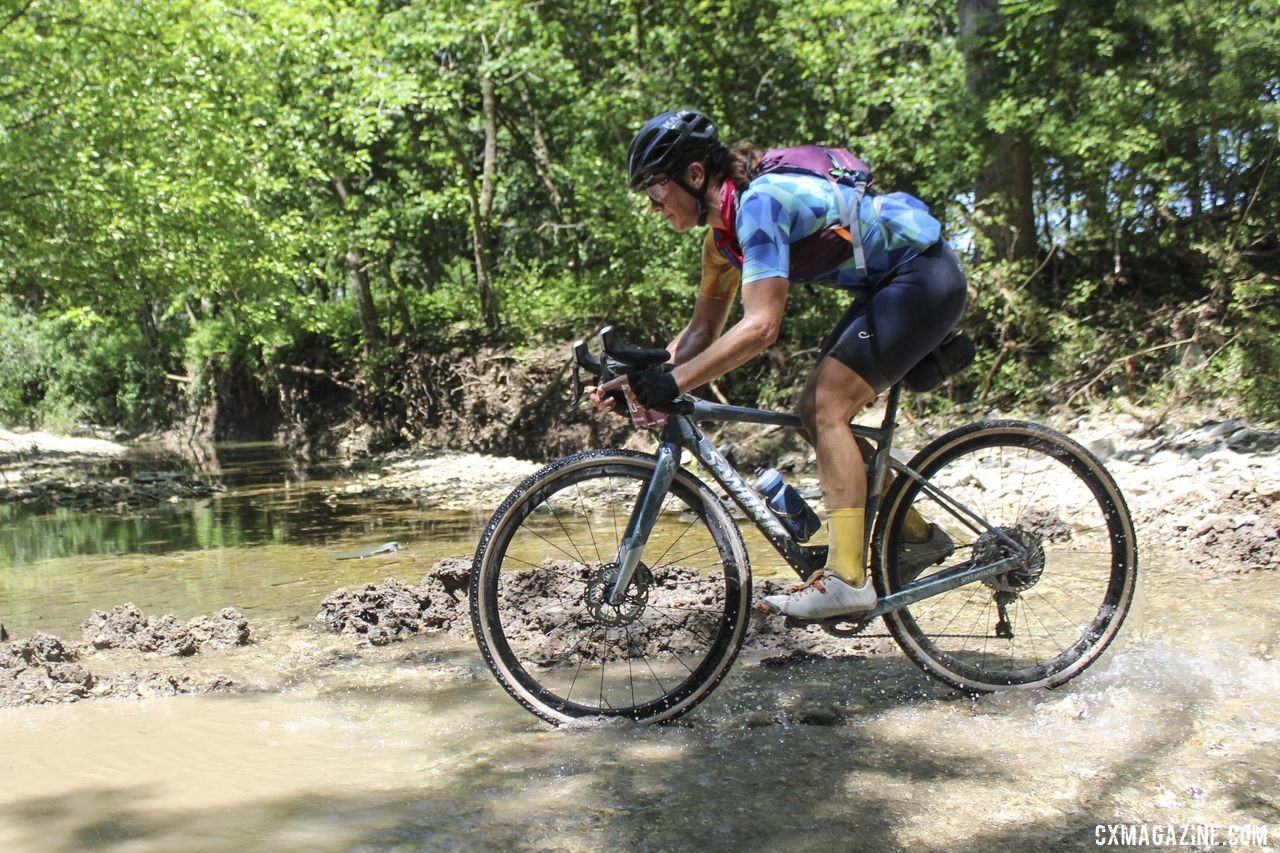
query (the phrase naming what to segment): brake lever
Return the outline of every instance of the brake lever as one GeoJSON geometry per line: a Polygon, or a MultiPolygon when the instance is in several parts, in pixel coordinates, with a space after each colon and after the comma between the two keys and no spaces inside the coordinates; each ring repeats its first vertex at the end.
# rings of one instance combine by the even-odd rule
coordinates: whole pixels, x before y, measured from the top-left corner
{"type": "Polygon", "coordinates": [[[593,363],[597,369],[599,362],[592,358],[587,347],[586,341],[580,339],[573,343],[571,349],[573,354],[572,379],[574,393],[573,402],[578,403],[586,392],[587,385],[582,380],[581,376],[582,368],[593,369],[593,363]]]}
{"type": "MultiPolygon", "coordinates": [[[[592,355],[585,340],[577,340],[572,344],[573,362],[572,378],[575,404],[581,400],[588,387],[598,387],[614,375],[613,369],[623,365],[611,361],[603,354],[598,359],[592,355]],[[587,370],[594,379],[594,385],[588,385],[582,378],[582,369],[587,370]]],[[[604,395],[613,399],[617,405],[627,409],[628,402],[621,389],[615,389],[604,395]]]]}
{"type": "MultiPolygon", "coordinates": [[[[599,366],[598,376],[601,385],[619,375],[617,371],[626,366],[608,357],[608,346],[616,339],[616,333],[613,326],[609,325],[601,329],[598,334],[601,352],[598,362],[599,366]]],[[[605,395],[614,400],[616,405],[620,407],[619,411],[629,410],[631,405],[621,388],[615,388],[605,395]]]]}

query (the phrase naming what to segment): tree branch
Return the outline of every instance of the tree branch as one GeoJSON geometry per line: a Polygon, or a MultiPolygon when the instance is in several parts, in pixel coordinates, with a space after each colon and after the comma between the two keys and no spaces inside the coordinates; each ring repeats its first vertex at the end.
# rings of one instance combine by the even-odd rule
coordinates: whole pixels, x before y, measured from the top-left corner
{"type": "Polygon", "coordinates": [[[11,15],[0,27],[0,35],[4,32],[13,24],[22,17],[23,17],[33,4],[35,0],[26,0],[26,3],[18,10],[11,15]]]}
{"type": "Polygon", "coordinates": [[[1113,360],[1093,378],[1079,388],[1068,397],[1065,403],[1068,407],[1077,396],[1105,377],[1115,367],[1129,363],[1133,358],[1151,354],[1161,350],[1173,347],[1191,344],[1196,342],[1196,338],[1191,338],[1164,343],[1152,347],[1122,356],[1113,360]]]}

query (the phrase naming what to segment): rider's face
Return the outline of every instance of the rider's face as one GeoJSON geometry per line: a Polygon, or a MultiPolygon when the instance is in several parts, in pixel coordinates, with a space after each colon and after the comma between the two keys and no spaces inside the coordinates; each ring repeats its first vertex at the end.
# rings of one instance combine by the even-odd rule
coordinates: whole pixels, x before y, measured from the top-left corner
{"type": "MultiPolygon", "coordinates": [[[[683,232],[698,225],[698,202],[693,196],[669,177],[664,177],[647,188],[646,192],[651,210],[660,213],[672,226],[678,232],[683,232]]],[[[685,174],[685,183],[697,188],[706,177],[701,164],[697,163],[691,165],[685,174]]]]}

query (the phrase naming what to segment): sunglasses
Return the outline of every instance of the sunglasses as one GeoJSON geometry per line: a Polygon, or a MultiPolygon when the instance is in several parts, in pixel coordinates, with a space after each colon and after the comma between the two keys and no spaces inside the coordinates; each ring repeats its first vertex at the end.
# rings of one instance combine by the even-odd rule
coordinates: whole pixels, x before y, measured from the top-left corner
{"type": "Polygon", "coordinates": [[[668,186],[671,180],[669,177],[657,180],[650,184],[645,190],[648,199],[651,205],[655,208],[662,208],[664,205],[665,198],[669,191],[668,186]]]}

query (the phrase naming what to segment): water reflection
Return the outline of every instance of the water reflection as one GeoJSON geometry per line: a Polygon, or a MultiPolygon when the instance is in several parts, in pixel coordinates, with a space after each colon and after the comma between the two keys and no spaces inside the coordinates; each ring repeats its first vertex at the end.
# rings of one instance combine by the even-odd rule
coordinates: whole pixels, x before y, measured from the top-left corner
{"type": "MultiPolygon", "coordinates": [[[[404,504],[385,502],[326,502],[327,491],[316,488],[304,490],[290,489],[241,493],[123,513],[57,508],[37,514],[22,506],[0,505],[0,571],[20,570],[47,560],[89,555],[162,554],[183,551],[290,544],[307,545],[346,541],[370,529],[370,520],[385,512],[403,512],[404,504]]],[[[422,525],[426,533],[438,533],[442,520],[436,519],[422,525]]],[[[471,526],[469,521],[445,520],[443,527],[471,526]]]]}
{"type": "MultiPolygon", "coordinates": [[[[321,544],[346,540],[367,530],[371,517],[402,510],[404,504],[333,500],[330,495],[343,484],[334,480],[338,472],[334,464],[303,466],[272,444],[217,445],[217,455],[204,458],[220,472],[204,479],[220,484],[228,491],[207,499],[162,504],[134,511],[78,510],[66,507],[36,508],[20,504],[0,504],[0,572],[25,568],[46,560],[91,555],[157,554],[272,544],[321,544]]],[[[174,470],[174,459],[144,453],[96,465],[92,474],[97,477],[133,476],[143,471],[174,470]]],[[[426,525],[425,534],[439,534],[437,519],[426,525]]],[[[470,529],[471,520],[451,522],[470,529]]]]}
{"type": "MultiPolygon", "coordinates": [[[[131,601],[146,611],[172,612],[184,618],[234,605],[249,614],[302,618],[313,616],[320,600],[335,588],[380,580],[393,573],[413,582],[442,557],[470,555],[489,511],[425,511],[408,502],[372,500],[343,491],[349,481],[335,479],[336,466],[313,466],[301,471],[273,445],[248,444],[218,447],[219,482],[228,490],[208,499],[163,504],[129,512],[34,508],[17,504],[0,505],[0,620],[17,636],[37,629],[74,634],[89,611],[131,601]],[[404,546],[400,553],[366,560],[337,561],[337,555],[392,539],[404,546]]],[[[104,473],[125,476],[145,470],[174,470],[174,460],[139,454],[104,473]]]]}

